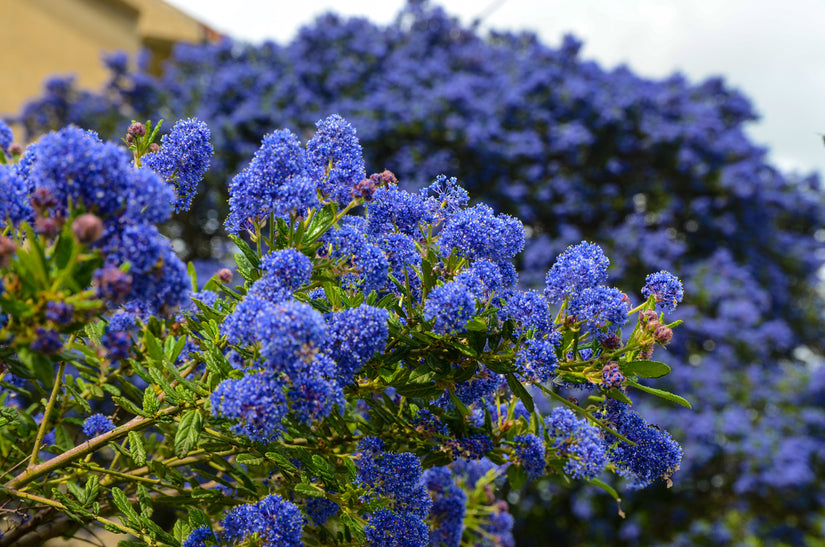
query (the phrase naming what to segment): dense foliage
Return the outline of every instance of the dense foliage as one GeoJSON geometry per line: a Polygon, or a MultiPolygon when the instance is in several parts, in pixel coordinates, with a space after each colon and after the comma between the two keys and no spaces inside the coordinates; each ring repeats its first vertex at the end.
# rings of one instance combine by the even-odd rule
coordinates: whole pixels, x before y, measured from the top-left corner
{"type": "MultiPolygon", "coordinates": [[[[764,150],[747,140],[742,127],[757,117],[747,99],[716,78],[694,85],[678,74],[661,81],[640,78],[625,66],[608,71],[577,56],[581,44],[570,36],[556,49],[527,34],[495,33],[485,36],[421,2],[413,0],[388,27],[327,14],[286,44],[246,45],[228,41],[213,45],[179,45],[161,78],[128,68],[123,56],[109,57],[113,80],[99,94],[77,91],[67,79],[51,79],[44,94],[22,114],[32,134],[72,121],[114,127],[114,120],[187,114],[208,121],[222,156],[187,228],[178,227],[194,256],[205,256],[220,248],[216,207],[222,207],[226,179],[257,149],[261,136],[273,127],[287,126],[310,131],[316,118],[338,111],[359,128],[368,166],[390,167],[405,185],[426,185],[435,173],[459,174],[470,193],[524,220],[529,235],[521,262],[522,283],[538,286],[556,254],[583,239],[597,240],[616,261],[610,276],[633,287],[650,272],[665,269],[681,274],[688,297],[675,316],[689,320],[686,332],[669,346],[669,359],[678,364],[668,381],[671,390],[698,393],[694,415],[669,408],[656,409],[656,421],[685,441],[686,455],[674,490],[646,491],[644,497],[624,496],[627,519],[622,523],[605,501],[586,490],[573,498],[544,484],[519,504],[528,530],[551,528],[560,541],[692,544],[700,541],[735,542],[760,537],[799,545],[823,533],[825,500],[819,486],[825,474],[825,387],[820,370],[822,306],[817,274],[825,259],[825,204],[818,177],[788,177],[767,163],[764,150]],[[563,518],[571,504],[575,516],[563,518]]],[[[525,532],[523,545],[544,533],[525,532]]]]}
{"type": "Polygon", "coordinates": [[[525,247],[523,223],[482,204],[470,206],[468,193],[452,178],[440,176],[420,193],[406,193],[389,170],[368,177],[355,129],[337,114],[322,120],[306,146],[289,129],[267,133],[249,165],[232,179],[227,227],[239,249],[236,260],[243,283],[232,285],[232,271],[222,269],[198,293],[194,268],[187,269],[154,225],[187,208],[212,157],[209,128],[197,119],[181,120],[157,144],[151,124],[131,123],[125,139],[129,151],[73,125],[48,134],[20,154],[3,145],[0,178],[5,195],[0,238],[0,379],[0,490],[15,518],[5,520],[0,546],[26,547],[89,525],[132,536],[121,547],[362,545],[406,547],[513,544],[513,517],[501,495],[544,477],[563,484],[581,480],[619,500],[608,475],[623,477],[631,489],[669,480],[682,461],[682,448],[664,429],[649,423],[634,409],[631,397],[643,392],[689,407],[682,397],[650,386],[648,379],[668,375],[670,366],[651,359],[657,348],[670,344],[679,321],[664,320],[684,298],[681,281],[666,270],[650,274],[640,290],[645,299],[632,309],[628,295],[607,285],[609,261],[599,246],[585,241],[566,249],[547,273],[545,291],[520,290],[513,259],[525,247]],[[589,392],[583,401],[568,399],[559,390],[577,387],[589,392]]]}

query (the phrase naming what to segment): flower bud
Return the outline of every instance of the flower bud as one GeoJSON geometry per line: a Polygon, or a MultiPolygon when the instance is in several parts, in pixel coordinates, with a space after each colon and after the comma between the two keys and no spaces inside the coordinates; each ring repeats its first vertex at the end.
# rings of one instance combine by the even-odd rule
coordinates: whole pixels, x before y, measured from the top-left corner
{"type": "Polygon", "coordinates": [[[99,295],[115,304],[123,303],[132,291],[132,278],[131,276],[112,266],[108,266],[103,269],[98,271],[95,276],[95,280],[99,295]]]}
{"type": "Polygon", "coordinates": [[[37,213],[41,213],[45,210],[53,208],[57,205],[57,201],[52,193],[49,189],[40,187],[36,189],[32,194],[30,200],[31,206],[37,213]]]}
{"type": "Polygon", "coordinates": [[[621,345],[621,339],[615,334],[608,334],[601,339],[601,343],[602,347],[609,350],[618,349],[621,345]]]}
{"type": "Polygon", "coordinates": [[[227,268],[222,268],[216,273],[218,280],[225,284],[230,283],[234,275],[232,271],[227,268]]]}
{"type": "Polygon", "coordinates": [[[87,244],[97,241],[103,235],[103,224],[100,218],[93,214],[87,213],[76,218],[72,224],[72,230],[77,239],[82,243],[87,244]]]}
{"type": "Polygon", "coordinates": [[[149,153],[155,153],[159,151],[160,150],[160,146],[156,143],[153,143],[149,145],[148,150],[149,153]]]}
{"type": "Polygon", "coordinates": [[[127,136],[138,137],[143,137],[146,133],[146,129],[143,123],[137,122],[133,122],[129,127],[127,131],[127,136]]]}
{"type": "Polygon", "coordinates": [[[35,232],[36,232],[49,238],[55,237],[59,232],[63,224],[63,219],[59,217],[47,217],[39,215],[35,218],[35,232]]]}
{"type": "Polygon", "coordinates": [[[673,334],[672,330],[665,326],[659,326],[654,333],[654,339],[659,343],[663,345],[667,344],[671,341],[673,334]]]}
{"type": "Polygon", "coordinates": [[[0,236],[0,268],[4,268],[8,266],[12,256],[17,251],[17,246],[14,240],[5,236],[0,236]]]}
{"type": "Polygon", "coordinates": [[[36,330],[36,337],[31,344],[31,350],[44,354],[53,354],[57,353],[62,349],[63,345],[60,333],[54,330],[38,327],[36,330]]]}
{"type": "Polygon", "coordinates": [[[8,151],[11,156],[14,157],[22,155],[24,151],[24,147],[19,143],[15,142],[10,145],[8,151]]]}
{"type": "Polygon", "coordinates": [[[609,361],[603,368],[602,372],[603,386],[607,389],[615,387],[620,388],[625,378],[621,372],[617,363],[613,361],[609,361]]]}
{"type": "Polygon", "coordinates": [[[371,200],[372,196],[376,190],[376,183],[369,179],[363,179],[353,188],[352,193],[355,198],[362,197],[369,202],[371,200]]]}
{"type": "Polygon", "coordinates": [[[653,355],[654,349],[655,347],[653,343],[651,343],[641,348],[639,356],[642,359],[650,359],[653,355]]]}
{"type": "Polygon", "coordinates": [[[390,171],[385,169],[382,173],[377,173],[370,175],[369,180],[371,181],[378,187],[393,185],[397,185],[398,181],[394,173],[390,171]]]}
{"type": "Polygon", "coordinates": [[[654,320],[658,321],[658,314],[653,310],[646,310],[640,317],[641,322],[646,324],[654,320]]]}

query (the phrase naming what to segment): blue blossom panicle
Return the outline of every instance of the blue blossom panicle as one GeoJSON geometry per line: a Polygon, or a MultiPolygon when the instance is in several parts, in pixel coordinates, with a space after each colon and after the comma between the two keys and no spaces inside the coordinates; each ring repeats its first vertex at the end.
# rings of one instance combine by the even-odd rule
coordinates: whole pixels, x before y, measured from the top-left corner
{"type": "Polygon", "coordinates": [[[74,306],[61,301],[49,301],[47,304],[45,314],[46,319],[60,325],[67,325],[74,319],[74,306]]]}
{"type": "MultiPolygon", "coordinates": [[[[455,396],[466,405],[470,405],[492,395],[502,384],[502,376],[493,372],[488,367],[482,366],[471,379],[456,384],[455,389],[455,396]]],[[[444,408],[451,408],[452,404],[447,391],[441,398],[444,408]]]]}
{"type": "Polygon", "coordinates": [[[607,279],[607,268],[610,262],[598,245],[582,241],[580,244],[568,247],[563,253],[559,255],[546,276],[544,294],[550,302],[558,303],[579,293],[585,289],[603,285],[607,279]]]}
{"type": "Polygon", "coordinates": [[[208,169],[213,153],[211,142],[211,134],[206,124],[202,121],[192,118],[178,121],[169,133],[162,137],[160,151],[146,155],[143,159],[143,163],[174,185],[176,196],[174,206],[175,212],[187,211],[190,207],[199,183],[208,169]]]}
{"type": "Polygon", "coordinates": [[[258,294],[273,302],[284,300],[291,298],[293,292],[309,282],[312,271],[312,263],[307,256],[293,249],[274,250],[265,255],[261,261],[262,277],[254,283],[249,294],[258,294]]]}
{"type": "Polygon", "coordinates": [[[255,295],[249,295],[238,303],[234,310],[225,318],[220,328],[221,335],[226,336],[229,344],[241,346],[256,344],[259,340],[255,327],[259,317],[274,314],[273,303],[263,297],[255,295]]]}
{"type": "Polygon", "coordinates": [[[156,227],[149,224],[139,224],[126,227],[121,234],[120,241],[112,242],[107,258],[110,263],[117,265],[127,262],[131,264],[129,272],[133,275],[145,274],[157,268],[162,259],[169,244],[168,240],[161,236],[156,227]]]}
{"type": "Polygon", "coordinates": [[[156,224],[164,222],[171,217],[173,210],[173,204],[176,198],[174,188],[166,183],[154,171],[147,169],[137,169],[131,171],[128,176],[129,180],[128,189],[126,196],[126,208],[121,218],[122,222],[135,224],[140,223],[149,223],[156,224]]]}
{"type": "Polygon", "coordinates": [[[288,218],[292,214],[302,215],[309,208],[317,204],[316,183],[306,176],[305,169],[306,156],[298,138],[288,130],[283,129],[266,135],[249,165],[232,179],[229,186],[229,203],[230,211],[225,222],[226,229],[231,233],[238,234],[243,231],[252,229],[252,221],[267,220],[272,213],[276,218],[288,218]]]}
{"type": "Polygon", "coordinates": [[[454,442],[450,442],[454,447],[454,457],[459,456],[464,459],[471,460],[477,460],[486,456],[493,448],[493,442],[487,434],[476,434],[468,437],[457,438],[454,442]]]}
{"type": "Polygon", "coordinates": [[[587,480],[597,477],[604,469],[607,463],[607,457],[604,443],[599,429],[583,419],[579,421],[569,409],[557,407],[545,419],[545,429],[551,441],[551,445],[560,454],[568,456],[564,469],[565,473],[572,478],[587,480]]]}
{"type": "Polygon", "coordinates": [[[484,530],[489,533],[492,537],[484,537],[480,544],[481,547],[515,547],[515,540],[512,533],[513,527],[515,522],[513,516],[503,508],[499,507],[497,511],[491,515],[489,523],[483,526],[484,530]]]}
{"type": "Polygon", "coordinates": [[[458,212],[450,218],[440,236],[439,243],[443,255],[449,255],[454,247],[459,254],[472,260],[485,258],[494,262],[502,262],[510,260],[524,248],[525,242],[524,227],[518,219],[502,214],[496,216],[491,208],[483,203],[458,212]]]}
{"type": "Polygon", "coordinates": [[[430,545],[440,547],[459,547],[463,530],[463,522],[466,511],[467,496],[464,490],[455,484],[453,474],[448,467],[433,467],[424,472],[423,478],[432,499],[432,506],[430,510],[429,520],[431,524],[430,535],[430,545]]]}
{"type": "Polygon", "coordinates": [[[544,442],[537,436],[533,434],[518,435],[514,438],[515,446],[515,454],[519,463],[525,470],[530,480],[534,480],[542,476],[546,467],[545,450],[544,442]]]}
{"type": "Polygon", "coordinates": [[[516,334],[520,335],[525,334],[529,331],[534,331],[538,334],[549,334],[553,329],[553,320],[548,302],[540,292],[533,290],[517,292],[510,297],[501,313],[502,318],[515,320],[516,326],[516,334]]]}
{"type": "Polygon", "coordinates": [[[93,438],[113,430],[115,427],[111,419],[101,414],[93,414],[84,421],[82,428],[83,433],[89,438],[93,438]]]}
{"type": "Polygon", "coordinates": [[[489,472],[493,470],[499,472],[505,469],[505,465],[498,465],[485,457],[478,459],[457,459],[451,465],[453,472],[457,477],[461,477],[468,488],[475,488],[477,482],[489,472]]]}
{"type": "Polygon", "coordinates": [[[558,368],[558,359],[556,351],[561,342],[562,336],[558,331],[554,331],[545,335],[537,334],[535,338],[528,339],[517,352],[515,365],[520,369],[519,377],[524,381],[535,383],[542,383],[552,378],[558,368]]]}
{"type": "Polygon", "coordinates": [[[456,177],[447,177],[443,174],[437,176],[434,182],[427,187],[421,190],[422,196],[434,198],[438,204],[439,216],[448,217],[466,207],[469,202],[469,194],[463,187],[459,185],[456,177]]]}
{"type": "Polygon", "coordinates": [[[374,484],[378,479],[378,468],[376,460],[384,451],[385,447],[384,443],[379,437],[367,436],[358,441],[356,455],[357,468],[356,483],[368,486],[374,484]]]}
{"type": "Polygon", "coordinates": [[[186,266],[175,252],[169,241],[164,239],[164,246],[160,260],[155,268],[141,275],[134,275],[132,297],[136,299],[135,304],[146,313],[168,316],[181,305],[186,305],[190,287],[190,281],[186,266]]]}
{"type": "Polygon", "coordinates": [[[127,312],[118,312],[109,319],[107,324],[101,337],[101,344],[106,348],[109,359],[114,360],[119,360],[128,358],[132,346],[134,342],[131,331],[136,327],[136,319],[135,314],[127,312]]]}
{"type": "Polygon", "coordinates": [[[99,297],[106,300],[111,304],[121,304],[132,294],[133,282],[132,276],[111,265],[106,265],[101,269],[97,270],[94,275],[94,282],[99,297]]]}
{"type": "Polygon", "coordinates": [[[207,547],[207,542],[213,543],[217,544],[217,539],[212,529],[208,526],[203,526],[193,530],[184,542],[182,547],[207,547]]]}
{"type": "Polygon", "coordinates": [[[374,437],[366,437],[358,443],[358,459],[356,463],[357,472],[356,479],[359,484],[373,489],[375,494],[383,498],[390,498],[392,510],[413,514],[422,519],[430,512],[431,500],[422,481],[422,469],[420,461],[413,453],[407,452],[402,453],[386,452],[382,441],[374,437]]]}
{"type": "Polygon", "coordinates": [[[340,508],[338,504],[331,500],[324,498],[311,497],[307,500],[306,509],[308,515],[315,526],[320,526],[327,522],[328,520],[338,514],[340,508]]]}
{"type": "Polygon", "coordinates": [[[326,350],[337,363],[339,380],[344,384],[351,383],[358,372],[369,359],[377,352],[383,350],[388,336],[388,313],[385,309],[364,305],[355,308],[347,309],[333,314],[329,319],[328,334],[325,341],[326,350]]]}
{"type": "Polygon", "coordinates": [[[385,509],[381,509],[371,514],[365,528],[366,538],[370,546],[375,547],[426,547],[429,543],[429,534],[427,525],[422,519],[408,513],[398,513],[385,509]]]}
{"type": "Polygon", "coordinates": [[[0,150],[6,155],[10,146],[14,140],[14,135],[11,129],[4,121],[0,120],[0,150]]]}
{"type": "Polygon", "coordinates": [[[469,288],[463,283],[452,281],[436,287],[431,290],[426,300],[424,310],[424,316],[427,321],[434,321],[433,329],[435,333],[444,334],[462,332],[466,329],[466,325],[474,315],[476,307],[475,297],[469,288]]]}
{"type": "Polygon", "coordinates": [[[497,262],[502,278],[502,296],[509,297],[512,292],[518,283],[519,282],[518,273],[515,266],[510,260],[497,262]]]}
{"type": "Polygon", "coordinates": [[[33,212],[28,200],[29,188],[25,180],[13,166],[0,164],[0,192],[4,198],[0,202],[0,228],[9,225],[14,226],[23,221],[31,221],[33,217],[33,212]]]}
{"type": "Polygon", "coordinates": [[[343,225],[340,229],[328,232],[324,235],[325,251],[329,253],[331,257],[339,259],[346,259],[351,266],[351,271],[342,277],[342,283],[346,288],[357,289],[367,294],[373,290],[381,290],[387,285],[390,264],[380,247],[369,242],[356,225],[343,225]]]}
{"type": "Polygon", "coordinates": [[[628,313],[630,309],[629,302],[626,296],[619,289],[600,286],[583,290],[572,298],[569,307],[569,314],[578,321],[585,321],[584,329],[594,336],[602,336],[605,332],[612,335],[620,327],[626,324],[628,313]]]}
{"type": "Polygon", "coordinates": [[[344,406],[344,393],[336,378],[337,368],[332,360],[324,354],[316,354],[313,361],[296,369],[292,376],[292,386],[289,391],[289,405],[291,413],[300,421],[307,424],[323,419],[330,414],[336,405],[342,410],[344,406]]]}
{"type": "Polygon", "coordinates": [[[63,341],[60,332],[56,330],[37,327],[35,330],[35,337],[30,346],[33,351],[48,355],[52,355],[59,352],[63,347],[63,341]]]}
{"type": "Polygon", "coordinates": [[[284,301],[271,306],[268,313],[258,314],[254,325],[246,326],[254,329],[254,335],[261,343],[261,355],[265,358],[267,367],[273,371],[283,371],[291,375],[298,374],[298,362],[310,362],[325,338],[327,329],[323,316],[309,305],[296,301],[284,301]]]}
{"type": "Polygon", "coordinates": [[[342,205],[348,204],[354,197],[353,189],[366,176],[361,146],[356,135],[356,130],[339,115],[335,114],[317,122],[315,135],[307,144],[307,169],[314,180],[320,182],[319,187],[322,193],[342,205]]]}
{"type": "MultiPolygon", "coordinates": [[[[403,285],[408,279],[414,299],[419,297],[421,281],[416,271],[420,270],[422,259],[421,254],[412,238],[404,233],[389,233],[379,240],[378,245],[384,253],[389,263],[390,273],[395,279],[403,285]]],[[[399,290],[393,283],[389,283],[391,290],[397,294],[399,290]]]]}
{"type": "Polygon", "coordinates": [[[656,307],[661,310],[668,312],[674,311],[678,303],[681,303],[683,296],[683,287],[681,282],[677,277],[666,271],[662,270],[648,275],[645,280],[645,285],[642,290],[642,294],[646,299],[653,295],[656,297],[656,307]]]}
{"type": "Polygon", "coordinates": [[[225,538],[230,541],[239,543],[256,533],[262,538],[264,547],[303,547],[302,534],[303,518],[299,508],[295,505],[276,494],[271,494],[256,503],[238,506],[230,510],[221,522],[225,538]]]}
{"type": "Polygon", "coordinates": [[[633,446],[621,440],[608,454],[608,458],[618,468],[618,472],[629,480],[629,486],[633,488],[644,488],[658,479],[668,479],[679,467],[682,457],[682,449],[668,432],[649,424],[626,404],[610,399],[605,410],[605,418],[608,423],[613,424],[618,432],[637,445],[633,446]]]}
{"type": "Polygon", "coordinates": [[[213,414],[238,422],[231,427],[233,432],[259,442],[268,443],[278,438],[284,429],[281,422],[286,410],[286,398],[278,381],[267,372],[248,374],[240,379],[227,379],[220,383],[210,396],[213,414]]]}
{"type": "Polygon", "coordinates": [[[415,417],[410,423],[420,432],[427,435],[448,435],[449,431],[446,425],[435,415],[429,409],[419,409],[415,417]]]}
{"type": "Polygon", "coordinates": [[[500,293],[503,287],[503,282],[501,270],[497,265],[485,259],[481,259],[476,261],[467,269],[463,271],[455,277],[455,281],[464,283],[478,299],[486,301],[492,298],[494,294],[500,293]]]}
{"type": "Polygon", "coordinates": [[[419,194],[410,193],[392,185],[376,190],[367,208],[367,230],[370,234],[377,235],[398,232],[411,237],[416,240],[421,238],[422,232],[421,226],[433,223],[436,217],[437,203],[432,199],[419,194]]]}
{"type": "Polygon", "coordinates": [[[621,387],[625,379],[617,363],[613,362],[610,362],[603,367],[602,374],[602,386],[604,389],[617,388],[621,387]]]}

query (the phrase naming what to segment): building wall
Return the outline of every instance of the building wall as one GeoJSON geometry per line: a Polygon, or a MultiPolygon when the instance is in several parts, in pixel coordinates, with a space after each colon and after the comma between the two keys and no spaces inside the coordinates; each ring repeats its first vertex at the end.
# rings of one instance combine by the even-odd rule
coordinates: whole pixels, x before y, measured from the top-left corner
{"type": "Polygon", "coordinates": [[[108,74],[101,62],[102,53],[123,49],[133,55],[142,47],[148,47],[164,58],[168,55],[173,43],[179,40],[197,42],[216,35],[210,29],[161,0],[0,0],[0,118],[16,113],[27,99],[39,94],[44,80],[51,74],[75,74],[79,86],[95,90],[105,83],[108,74]]]}

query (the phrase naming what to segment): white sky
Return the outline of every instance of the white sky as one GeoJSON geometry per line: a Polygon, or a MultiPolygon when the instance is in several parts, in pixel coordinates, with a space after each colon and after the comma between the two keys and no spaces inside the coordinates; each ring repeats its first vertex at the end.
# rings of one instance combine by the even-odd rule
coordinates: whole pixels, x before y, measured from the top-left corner
{"type": "MultiPolygon", "coordinates": [[[[770,147],[772,160],[781,168],[825,173],[825,147],[817,133],[825,133],[825,0],[442,0],[437,3],[466,23],[487,11],[485,26],[505,30],[529,29],[538,33],[546,44],[557,45],[565,32],[571,32],[584,41],[583,58],[595,59],[608,68],[624,62],[642,75],[661,78],[679,69],[695,82],[717,74],[749,96],[763,120],[750,126],[749,133],[756,142],[770,147]]],[[[336,2],[320,0],[166,0],[219,31],[254,43],[268,38],[283,43],[291,39],[299,27],[312,22],[322,12],[364,16],[377,23],[389,23],[404,4],[404,0],[340,0],[336,2]]]]}

